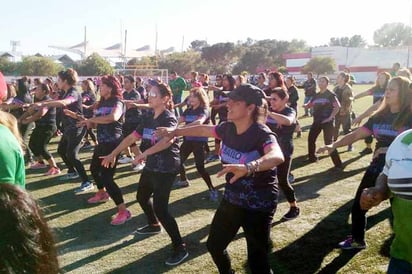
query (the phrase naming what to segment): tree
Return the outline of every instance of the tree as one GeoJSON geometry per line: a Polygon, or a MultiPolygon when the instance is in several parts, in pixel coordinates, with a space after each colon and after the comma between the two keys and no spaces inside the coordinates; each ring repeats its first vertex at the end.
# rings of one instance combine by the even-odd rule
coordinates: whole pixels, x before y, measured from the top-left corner
{"type": "Polygon", "coordinates": [[[330,57],[321,57],[317,56],[310,59],[308,63],[303,67],[302,71],[303,75],[311,71],[312,72],[316,73],[318,77],[320,74],[324,74],[333,73],[335,70],[336,64],[334,60],[330,57]]]}
{"type": "Polygon", "coordinates": [[[22,62],[18,63],[17,68],[18,66],[17,70],[20,75],[34,76],[38,76],[55,75],[60,71],[65,68],[60,64],[55,63],[52,59],[44,57],[30,56],[23,58],[22,62]]]}
{"type": "Polygon", "coordinates": [[[4,57],[0,57],[0,71],[5,75],[16,75],[17,73],[17,63],[12,62],[8,60],[8,59],[4,57]]]}
{"type": "Polygon", "coordinates": [[[386,23],[379,29],[374,32],[373,38],[376,45],[383,47],[394,47],[404,45],[408,45],[411,40],[412,34],[412,28],[402,23],[386,23]]]}
{"type": "Polygon", "coordinates": [[[238,57],[237,56],[234,43],[227,42],[229,43],[218,43],[211,46],[206,47],[202,48],[201,55],[202,59],[203,59],[213,68],[218,72],[225,72],[229,71],[230,67],[234,63],[234,59],[238,57]]]}
{"type": "Polygon", "coordinates": [[[191,42],[190,50],[191,48],[192,50],[201,52],[203,48],[209,46],[207,42],[208,41],[202,40],[195,40],[191,42]]]}
{"type": "Polygon", "coordinates": [[[354,35],[351,37],[334,37],[330,38],[329,46],[333,46],[352,47],[357,47],[362,48],[366,46],[367,44],[365,39],[360,35],[354,35]]]}
{"type": "Polygon", "coordinates": [[[113,74],[114,73],[114,69],[115,68],[111,67],[110,63],[103,58],[98,54],[94,53],[89,56],[82,62],[78,65],[77,70],[79,75],[88,76],[113,74]]]}
{"type": "Polygon", "coordinates": [[[200,52],[192,51],[187,51],[185,52],[178,52],[167,55],[166,57],[159,61],[159,66],[170,71],[175,71],[179,74],[183,75],[191,71],[197,70],[197,65],[202,63],[200,56],[200,52]]]}

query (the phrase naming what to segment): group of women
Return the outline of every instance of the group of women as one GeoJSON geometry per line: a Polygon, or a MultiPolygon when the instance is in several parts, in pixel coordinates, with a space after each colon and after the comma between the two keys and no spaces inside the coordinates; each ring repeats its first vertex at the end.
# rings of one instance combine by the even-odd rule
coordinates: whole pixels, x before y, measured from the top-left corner
{"type": "MultiPolygon", "coordinates": [[[[289,211],[282,218],[286,220],[296,218],[300,213],[294,189],[289,182],[293,149],[293,135],[297,127],[297,93],[293,77],[284,80],[282,74],[275,72],[269,73],[269,86],[259,81],[260,87],[239,83],[230,75],[221,75],[222,85],[210,86],[215,95],[211,104],[212,112],[219,113],[219,124],[209,125],[208,94],[202,87],[191,89],[187,108],[178,119],[173,111],[173,95],[169,86],[159,81],[148,81],[147,104],[132,102],[124,99],[123,87],[115,76],[105,76],[101,78],[100,99],[92,104],[85,104],[85,98],[76,90],[77,74],[72,68],[59,73],[57,83],[59,89],[63,91],[58,99],[53,99],[48,95],[52,92],[47,84],[40,84],[36,87],[34,103],[24,101],[8,105],[10,111],[16,109],[27,110],[19,116],[22,125],[37,124],[29,145],[40,166],[45,159],[50,167],[48,174],[59,174],[60,170],[46,146],[56,131],[56,109],[63,109],[62,123],[63,134],[58,147],[58,153],[69,170],[64,179],[81,177],[82,183],[78,191],[90,190],[94,188],[78,156],[82,140],[88,134],[96,144],[90,167],[91,174],[98,190],[87,202],[92,203],[107,202],[111,197],[117,208],[117,213],[111,221],[111,225],[120,225],[131,219],[131,213],[126,207],[121,190],[114,180],[117,162],[122,152],[140,141],[140,147],[133,160],[133,165],[144,164],[137,191],[136,197],[147,218],[147,224],[137,229],[138,234],[159,234],[163,227],[171,238],[173,249],[171,256],[166,260],[166,265],[177,265],[188,257],[188,251],[175,220],[168,210],[169,195],[179,172],[181,181],[187,181],[183,164],[193,151],[197,170],[207,185],[212,200],[217,200],[217,192],[204,165],[204,161],[207,138],[215,138],[215,152],[213,160],[220,159],[224,166],[217,176],[225,176],[225,192],[211,224],[207,247],[220,273],[233,273],[229,256],[226,250],[241,226],[244,230],[248,249],[248,260],[252,273],[271,273],[268,257],[271,223],[276,210],[280,186],[290,205],[289,211]],[[142,107],[152,109],[125,134],[123,120],[129,109],[142,107]],[[94,114],[85,115],[84,110],[91,108],[94,114]],[[92,128],[97,128],[97,138],[93,137],[92,128]],[[179,146],[178,136],[184,136],[183,143],[179,146]]],[[[328,151],[336,168],[343,168],[336,148],[349,145],[358,140],[373,135],[377,141],[374,157],[363,178],[356,195],[352,210],[352,235],[339,244],[343,249],[364,248],[365,213],[359,206],[359,197],[363,189],[372,185],[383,168],[386,149],[399,133],[412,127],[411,109],[412,93],[409,80],[403,77],[394,77],[387,84],[385,93],[377,109],[365,125],[334,142],[334,119],[340,106],[335,94],[328,89],[329,80],[326,76],[318,79],[319,91],[304,107],[313,107],[313,122],[309,135],[309,161],[317,162],[315,140],[323,129],[326,145],[318,149],[317,153],[328,151]]],[[[88,90],[89,82],[84,82],[84,90],[88,90]]]]}

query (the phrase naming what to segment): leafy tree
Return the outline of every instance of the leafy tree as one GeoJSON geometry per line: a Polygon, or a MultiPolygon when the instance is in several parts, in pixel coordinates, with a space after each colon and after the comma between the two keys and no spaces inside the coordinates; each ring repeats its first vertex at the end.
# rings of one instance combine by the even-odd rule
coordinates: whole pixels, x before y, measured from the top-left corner
{"type": "MultiPolygon", "coordinates": [[[[175,71],[182,75],[191,71],[197,70],[198,66],[201,62],[200,52],[190,51],[184,52],[177,52],[166,56],[166,57],[159,61],[159,67],[167,69],[170,71],[175,71]]],[[[204,69],[200,71],[205,71],[204,69]]]]}
{"type": "Polygon", "coordinates": [[[101,75],[113,74],[114,73],[114,69],[107,60],[106,60],[96,53],[93,53],[77,66],[77,70],[79,74],[84,76],[101,75]]]}
{"type": "Polygon", "coordinates": [[[45,57],[30,56],[23,58],[22,62],[18,63],[17,68],[20,75],[34,76],[49,75],[55,75],[64,68],[61,64],[55,63],[52,59],[45,57]]]}
{"type": "Polygon", "coordinates": [[[351,37],[334,37],[330,38],[329,46],[334,46],[353,47],[358,47],[362,48],[366,46],[367,44],[365,39],[363,39],[361,35],[354,35],[351,37]]]}
{"type": "Polygon", "coordinates": [[[334,59],[330,57],[321,57],[317,56],[310,59],[308,63],[303,67],[302,72],[304,74],[305,74],[310,71],[311,71],[317,74],[318,77],[321,74],[326,74],[335,72],[336,64],[334,59]]]}
{"type": "Polygon", "coordinates": [[[228,43],[218,43],[211,46],[206,47],[202,48],[201,55],[202,59],[203,59],[215,70],[219,72],[227,72],[230,68],[234,61],[237,56],[234,43],[228,43]]]}
{"type": "Polygon", "coordinates": [[[208,41],[202,40],[195,40],[191,42],[190,50],[191,48],[192,50],[201,52],[203,48],[209,46],[207,42],[208,41]]]}
{"type": "Polygon", "coordinates": [[[305,41],[295,39],[291,41],[273,40],[267,39],[265,40],[254,41],[253,45],[249,47],[244,47],[243,52],[244,52],[239,59],[239,60],[233,69],[234,74],[241,72],[244,68],[254,74],[258,68],[266,67],[283,66],[285,65],[285,61],[282,55],[286,53],[307,51],[307,46],[305,41]]]}
{"type": "Polygon", "coordinates": [[[379,29],[374,32],[373,38],[376,45],[384,47],[394,47],[403,45],[407,45],[411,42],[412,32],[412,28],[402,23],[386,23],[379,29]]]}
{"type": "Polygon", "coordinates": [[[8,58],[2,57],[0,59],[0,71],[5,75],[16,75],[17,73],[17,63],[12,62],[7,59],[8,58]]]}

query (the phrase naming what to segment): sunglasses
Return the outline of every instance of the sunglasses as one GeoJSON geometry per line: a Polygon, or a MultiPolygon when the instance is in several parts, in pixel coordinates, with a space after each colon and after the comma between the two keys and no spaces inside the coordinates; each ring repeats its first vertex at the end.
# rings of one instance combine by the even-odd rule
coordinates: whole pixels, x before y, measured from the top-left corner
{"type": "Polygon", "coordinates": [[[151,90],[148,92],[148,96],[153,98],[157,98],[158,96],[159,95],[155,92],[151,90]]]}

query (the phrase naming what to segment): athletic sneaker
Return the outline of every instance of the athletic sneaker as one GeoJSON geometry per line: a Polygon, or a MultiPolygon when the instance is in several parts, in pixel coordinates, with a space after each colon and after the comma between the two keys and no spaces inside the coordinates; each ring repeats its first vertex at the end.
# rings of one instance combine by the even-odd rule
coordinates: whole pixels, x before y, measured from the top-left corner
{"type": "Polygon", "coordinates": [[[117,213],[116,217],[111,221],[111,225],[121,225],[125,223],[126,222],[131,219],[131,215],[130,211],[126,209],[127,210],[123,210],[117,213]]]}
{"type": "Polygon", "coordinates": [[[346,240],[343,241],[338,244],[340,248],[345,250],[360,249],[365,249],[366,247],[366,243],[365,241],[359,242],[355,241],[352,237],[353,236],[349,235],[346,240]]]}
{"type": "Polygon", "coordinates": [[[212,155],[208,157],[205,162],[208,163],[215,161],[216,161],[220,160],[220,156],[218,155],[212,155]]]}
{"type": "Polygon", "coordinates": [[[123,164],[131,163],[133,160],[133,158],[128,156],[123,156],[123,154],[120,158],[119,156],[118,163],[123,164]]]}
{"type": "Polygon", "coordinates": [[[291,173],[289,173],[288,177],[289,183],[294,183],[295,182],[295,178],[293,174],[291,173]]]}
{"type": "Polygon", "coordinates": [[[210,190],[209,193],[210,196],[209,197],[210,200],[214,202],[217,202],[218,200],[218,191],[216,190],[210,190]]]}
{"type": "Polygon", "coordinates": [[[298,131],[296,137],[297,138],[301,138],[302,134],[302,131],[298,131]]]}
{"type": "Polygon", "coordinates": [[[135,233],[143,235],[153,234],[157,234],[161,233],[161,229],[162,230],[160,225],[149,225],[149,224],[144,226],[140,228],[138,228],[135,232],[135,233]]]}
{"type": "Polygon", "coordinates": [[[289,211],[281,218],[284,220],[290,220],[294,219],[298,217],[300,213],[300,209],[297,207],[293,207],[295,206],[291,207],[290,207],[289,211]]]}
{"type": "Polygon", "coordinates": [[[94,189],[94,185],[89,181],[84,181],[86,182],[82,182],[80,187],[73,192],[77,193],[80,193],[92,190],[94,189]]]}
{"type": "Polygon", "coordinates": [[[50,175],[57,175],[61,173],[61,170],[59,168],[55,167],[51,167],[45,175],[49,176],[50,175]]]}
{"type": "Polygon", "coordinates": [[[36,163],[33,163],[30,165],[30,169],[34,170],[47,168],[47,165],[43,163],[38,162],[34,162],[36,163]]]}
{"type": "Polygon", "coordinates": [[[105,191],[103,192],[98,192],[92,197],[88,199],[88,203],[91,204],[99,203],[108,201],[110,198],[109,194],[105,191]]]}
{"type": "Polygon", "coordinates": [[[74,173],[68,173],[65,175],[59,178],[60,181],[73,180],[79,178],[79,176],[77,172],[72,172],[74,173]]]}
{"type": "Polygon", "coordinates": [[[187,180],[176,180],[173,184],[174,187],[181,188],[190,186],[190,182],[187,180]]]}
{"type": "Polygon", "coordinates": [[[133,170],[137,172],[141,172],[144,168],[145,167],[145,163],[140,163],[138,164],[133,166],[133,170]]]}
{"type": "Polygon", "coordinates": [[[348,145],[347,150],[349,152],[353,151],[354,149],[353,145],[348,145]]]}
{"type": "Polygon", "coordinates": [[[184,244],[183,244],[178,247],[174,248],[172,255],[166,260],[165,264],[171,266],[177,265],[181,263],[183,260],[187,258],[189,254],[186,249],[186,245],[184,244]]]}

